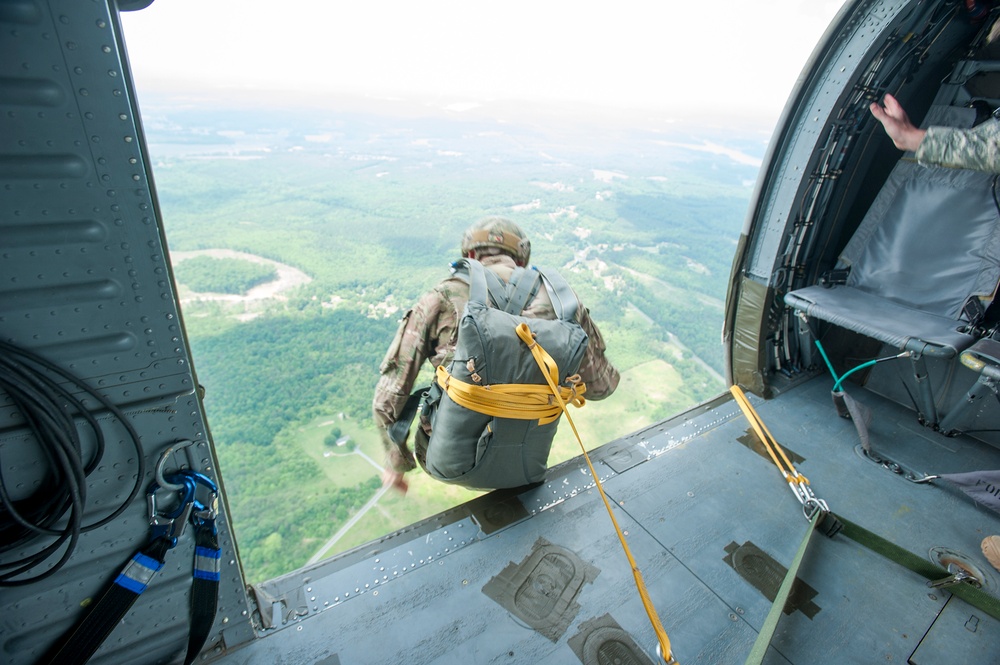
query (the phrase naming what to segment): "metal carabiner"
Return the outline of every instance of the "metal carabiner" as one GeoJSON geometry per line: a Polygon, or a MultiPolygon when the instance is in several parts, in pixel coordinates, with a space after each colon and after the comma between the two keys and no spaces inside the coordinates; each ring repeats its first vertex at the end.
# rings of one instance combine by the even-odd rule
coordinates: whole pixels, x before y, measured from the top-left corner
{"type": "Polygon", "coordinates": [[[926,587],[934,589],[946,589],[964,583],[978,589],[982,587],[982,581],[967,570],[955,564],[949,564],[947,568],[948,576],[938,580],[931,580],[926,582],[926,587]]]}
{"type": "Polygon", "coordinates": [[[157,507],[156,492],[161,489],[160,485],[155,481],[150,484],[147,493],[147,500],[151,537],[151,541],[164,536],[169,540],[171,549],[176,546],[178,539],[182,534],[190,518],[191,513],[195,506],[195,494],[197,485],[194,480],[183,476],[172,476],[171,481],[180,478],[181,482],[177,483],[172,482],[171,486],[180,488],[178,506],[168,513],[161,513],[157,507]]]}
{"type": "Polygon", "coordinates": [[[211,496],[206,504],[197,499],[197,493],[195,492],[193,501],[195,507],[195,511],[192,515],[192,523],[199,526],[207,522],[213,522],[217,514],[218,502],[218,488],[215,482],[210,478],[202,473],[186,470],[181,473],[196,484],[205,487],[211,496]]]}
{"type": "Polygon", "coordinates": [[[827,503],[823,500],[813,496],[805,501],[802,506],[804,515],[807,521],[811,521],[817,512],[824,513],[829,513],[830,511],[827,503]]]}

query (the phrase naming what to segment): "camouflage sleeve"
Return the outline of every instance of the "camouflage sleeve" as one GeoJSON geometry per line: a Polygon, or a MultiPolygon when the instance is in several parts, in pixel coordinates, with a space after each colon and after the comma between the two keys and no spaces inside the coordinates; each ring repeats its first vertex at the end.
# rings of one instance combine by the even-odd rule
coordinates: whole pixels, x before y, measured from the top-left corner
{"type": "Polygon", "coordinates": [[[398,447],[388,435],[387,428],[397,421],[410,394],[417,376],[433,342],[430,338],[440,306],[439,298],[435,291],[423,296],[414,308],[406,312],[394,338],[380,366],[380,377],[376,387],[373,402],[373,412],[375,423],[386,451],[386,463],[394,470],[404,472],[415,468],[414,456],[405,442],[398,447]]]}
{"type": "Polygon", "coordinates": [[[588,310],[581,306],[579,310],[579,322],[584,331],[588,334],[589,340],[588,346],[580,367],[580,375],[587,387],[585,397],[589,400],[601,400],[611,395],[617,387],[620,379],[619,371],[611,364],[605,354],[606,348],[605,343],[596,324],[591,318],[588,310]]]}
{"type": "Polygon", "coordinates": [[[917,160],[921,163],[996,173],[1000,173],[1000,121],[990,120],[972,129],[963,129],[937,126],[929,128],[916,153],[917,160]]]}

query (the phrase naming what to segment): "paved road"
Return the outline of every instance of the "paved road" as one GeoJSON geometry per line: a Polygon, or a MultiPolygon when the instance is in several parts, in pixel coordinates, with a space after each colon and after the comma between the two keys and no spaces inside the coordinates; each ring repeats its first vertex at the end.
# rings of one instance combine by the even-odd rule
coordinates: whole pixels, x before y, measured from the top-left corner
{"type": "MultiPolygon", "coordinates": [[[[317,562],[323,558],[324,553],[328,550],[354,526],[371,509],[376,505],[379,500],[391,487],[381,487],[371,499],[354,515],[350,518],[346,524],[342,527],[325,543],[316,552],[306,563],[307,566],[317,562]]],[[[381,474],[383,467],[375,462],[374,460],[358,449],[353,452],[361,456],[374,466],[381,474]]]]}

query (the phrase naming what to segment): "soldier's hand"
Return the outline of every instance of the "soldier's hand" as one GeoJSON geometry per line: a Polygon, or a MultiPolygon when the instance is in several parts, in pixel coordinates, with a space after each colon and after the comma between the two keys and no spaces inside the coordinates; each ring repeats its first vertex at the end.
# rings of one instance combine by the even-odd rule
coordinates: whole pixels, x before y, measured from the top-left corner
{"type": "Polygon", "coordinates": [[[927,132],[914,126],[903,108],[891,94],[885,94],[882,105],[874,101],[870,106],[870,111],[883,126],[887,134],[893,141],[895,146],[900,149],[913,151],[917,150],[927,132]]]}
{"type": "Polygon", "coordinates": [[[405,495],[408,489],[408,485],[405,480],[404,473],[389,468],[383,469],[382,478],[382,487],[387,488],[391,487],[405,495]]]}

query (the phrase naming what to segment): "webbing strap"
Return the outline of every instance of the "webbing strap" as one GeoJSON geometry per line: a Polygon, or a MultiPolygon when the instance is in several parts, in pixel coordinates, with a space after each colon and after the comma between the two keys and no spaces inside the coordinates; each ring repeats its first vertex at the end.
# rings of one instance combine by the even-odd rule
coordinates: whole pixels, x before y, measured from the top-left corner
{"type": "Polygon", "coordinates": [[[470,291],[468,301],[478,303],[484,306],[489,306],[491,302],[496,309],[503,309],[508,303],[507,286],[492,270],[487,270],[479,261],[472,259],[463,259],[454,264],[457,271],[464,266],[468,271],[470,291]]]}
{"type": "Polygon", "coordinates": [[[133,556],[73,630],[43,662],[62,665],[82,665],[88,661],[120,622],[163,565],[166,553],[172,544],[169,538],[161,537],[152,541],[133,556]]]}
{"type": "MultiPolygon", "coordinates": [[[[880,536],[831,512],[839,522],[843,533],[865,547],[933,581],[947,577],[950,573],[946,570],[900,547],[880,536]]],[[[806,488],[809,481],[796,470],[754,410],[740,388],[734,385],[730,388],[755,431],[767,448],[772,459],[801,500],[803,490],[812,492],[806,488]],[[787,472],[780,462],[771,448],[773,444],[787,466],[787,472]]],[[[947,588],[955,595],[995,618],[1000,619],[1000,600],[966,583],[960,583],[947,588]]],[[[814,527],[810,527],[810,535],[814,527]]],[[[810,520],[816,517],[815,513],[810,520]]]]}
{"type": "Polygon", "coordinates": [[[190,613],[190,624],[187,654],[184,663],[190,665],[194,662],[207,640],[213,625],[217,608],[220,577],[220,563],[221,555],[214,519],[207,519],[196,530],[190,613]]]}
{"type": "MultiPolygon", "coordinates": [[[[527,345],[545,377],[552,394],[557,401],[560,409],[564,412],[583,453],[585,459],[616,532],[631,567],[639,595],[657,637],[664,661],[668,665],[676,665],[677,661],[673,658],[670,642],[647,591],[641,573],[626,541],[623,533],[614,515],[609,501],[564,400],[548,366],[552,361],[551,357],[533,338],[527,325],[523,323],[516,327],[517,335],[527,345]]],[[[559,376],[556,369],[555,375],[559,376]]]]}
{"type": "Polygon", "coordinates": [[[563,277],[557,271],[545,272],[538,270],[557,316],[560,320],[569,321],[575,321],[578,308],[578,301],[572,289],[563,277]]]}
{"type": "MultiPolygon", "coordinates": [[[[436,371],[437,382],[453,401],[462,406],[475,412],[491,416],[523,420],[539,420],[538,425],[545,425],[558,419],[562,412],[561,407],[553,402],[549,388],[539,384],[494,384],[487,386],[481,386],[464,382],[452,376],[444,366],[439,366],[436,371]]],[[[558,392],[562,400],[579,408],[585,404],[586,385],[581,382],[572,387],[559,387],[558,392]]]]}
{"type": "MultiPolygon", "coordinates": [[[[797,471],[785,452],[773,436],[740,387],[735,384],[729,389],[774,463],[803,507],[809,520],[809,526],[792,563],[789,568],[751,651],[746,661],[746,665],[760,665],[764,658],[784,609],[808,545],[818,524],[828,519],[829,511],[825,502],[816,498],[809,486],[809,480],[797,471]]],[[[841,525],[834,522],[827,525],[827,535],[832,535],[840,529],[841,525]]]]}
{"type": "MultiPolygon", "coordinates": [[[[158,571],[163,567],[166,555],[173,545],[171,538],[163,536],[153,540],[133,555],[102,595],[73,630],[43,662],[53,665],[85,665],[124,618],[140,595],[145,591],[158,571]]],[[[191,665],[200,653],[211,631],[217,609],[221,553],[213,520],[207,520],[196,530],[191,598],[189,639],[184,665],[191,665]]]]}
{"type": "Polygon", "coordinates": [[[562,276],[555,271],[545,272],[538,268],[525,269],[517,268],[512,274],[510,283],[505,284],[492,270],[488,270],[476,259],[462,259],[452,264],[452,271],[457,278],[468,281],[470,288],[469,300],[487,306],[491,300],[497,308],[518,315],[534,297],[540,287],[538,280],[544,285],[557,318],[564,321],[575,321],[578,309],[578,302],[575,293],[562,276]]]}
{"type": "MultiPolygon", "coordinates": [[[[838,519],[844,524],[843,533],[859,544],[891,560],[932,581],[940,580],[950,575],[947,570],[901,547],[863,527],[852,522],[838,515],[838,519]]],[[[946,590],[996,619],[1000,619],[1000,600],[989,594],[966,583],[959,583],[948,587],[946,590]]]]}
{"type": "Polygon", "coordinates": [[[797,554],[789,567],[751,651],[744,665],[760,665],[763,661],[789,596],[809,543],[818,523],[823,515],[821,511],[814,511],[807,530],[800,544],[797,554]]]}
{"type": "Polygon", "coordinates": [[[528,270],[518,267],[512,275],[509,284],[515,290],[504,309],[508,314],[520,315],[529,302],[533,300],[540,286],[540,274],[535,270],[528,270]]]}
{"type": "Polygon", "coordinates": [[[490,270],[486,270],[480,265],[477,272],[482,275],[486,282],[492,306],[498,309],[505,309],[508,303],[508,286],[497,274],[490,270]]]}

